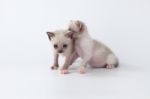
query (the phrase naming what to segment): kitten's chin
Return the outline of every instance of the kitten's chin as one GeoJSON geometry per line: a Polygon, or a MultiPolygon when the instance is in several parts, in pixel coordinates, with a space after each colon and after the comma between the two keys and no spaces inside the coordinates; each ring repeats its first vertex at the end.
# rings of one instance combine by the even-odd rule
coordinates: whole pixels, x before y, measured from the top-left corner
{"type": "Polygon", "coordinates": [[[67,56],[63,53],[61,53],[59,54],[63,57],[65,57],[67,56]]]}
{"type": "Polygon", "coordinates": [[[64,56],[65,54],[65,52],[61,52],[63,53],[57,53],[60,55],[64,56]]]}

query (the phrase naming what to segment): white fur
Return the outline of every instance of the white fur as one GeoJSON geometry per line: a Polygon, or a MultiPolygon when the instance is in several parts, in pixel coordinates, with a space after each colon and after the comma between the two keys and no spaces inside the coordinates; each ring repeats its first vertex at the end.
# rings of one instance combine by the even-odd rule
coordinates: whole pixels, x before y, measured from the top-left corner
{"type": "Polygon", "coordinates": [[[54,49],[54,53],[57,54],[60,54],[60,53],[58,53],[58,50],[62,50],[65,52],[61,53],[61,54],[62,55],[66,57],[67,57],[72,53],[73,49],[73,44],[71,43],[73,43],[71,39],[66,37],[65,34],[66,34],[70,31],[66,30],[57,30],[53,32],[55,35],[55,36],[51,38],[51,41],[52,45],[57,44],[59,46],[58,49],[54,49]],[[69,46],[65,49],[62,48],[63,44],[67,44],[69,46]]]}
{"type": "Polygon", "coordinates": [[[110,67],[111,68],[110,66],[114,67],[118,65],[118,60],[114,53],[110,50],[107,46],[100,42],[91,38],[91,37],[88,33],[87,27],[86,26],[83,22],[79,21],[71,21],[69,25],[69,30],[74,32],[75,44],[75,49],[77,53],[82,59],[81,65],[80,68],[81,68],[80,71],[81,73],[84,72],[83,68],[85,68],[87,64],[88,64],[95,67],[104,67],[106,65],[110,67]],[[80,29],[81,27],[81,31],[80,29]]]}
{"type": "Polygon", "coordinates": [[[61,70],[61,73],[65,74],[69,72],[67,71],[68,67],[72,64],[77,57],[76,56],[74,53],[75,53],[74,50],[73,46],[74,47],[72,38],[71,37],[68,30],[57,30],[53,32],[47,32],[48,35],[51,42],[54,47],[55,43],[57,46],[57,48],[54,48],[54,63],[52,67],[52,69],[57,69],[59,67],[58,60],[59,54],[64,55],[66,59],[65,58],[65,62],[61,70]],[[65,48],[62,46],[65,44],[67,44],[67,47],[65,48]],[[60,50],[64,51],[61,53],[59,53],[60,50]]]}

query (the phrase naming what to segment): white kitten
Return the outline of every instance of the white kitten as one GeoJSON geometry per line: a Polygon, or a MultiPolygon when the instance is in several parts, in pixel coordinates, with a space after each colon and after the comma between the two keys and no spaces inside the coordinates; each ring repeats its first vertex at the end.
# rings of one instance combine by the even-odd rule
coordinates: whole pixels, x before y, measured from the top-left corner
{"type": "Polygon", "coordinates": [[[72,58],[69,57],[73,55],[70,55],[74,53],[74,48],[72,47],[74,47],[73,43],[72,34],[70,31],[66,30],[57,30],[53,32],[47,32],[49,38],[54,48],[54,63],[52,67],[50,68],[53,69],[57,69],[59,67],[58,60],[59,54],[61,54],[65,56],[66,57],[65,62],[61,70],[61,73],[65,74],[68,73],[68,68],[73,62],[77,57],[75,57],[75,53],[73,57],[70,57],[72,58]]]}
{"type": "Polygon", "coordinates": [[[78,56],[82,58],[82,60],[79,70],[80,73],[85,73],[86,68],[87,64],[88,64],[94,67],[105,67],[110,69],[118,66],[118,60],[117,58],[111,50],[106,46],[102,43],[97,41],[97,40],[92,39],[90,35],[88,33],[87,27],[83,22],[79,21],[71,21],[69,25],[69,31],[72,31],[73,32],[73,36],[75,40],[75,49],[77,53],[78,56]]]}

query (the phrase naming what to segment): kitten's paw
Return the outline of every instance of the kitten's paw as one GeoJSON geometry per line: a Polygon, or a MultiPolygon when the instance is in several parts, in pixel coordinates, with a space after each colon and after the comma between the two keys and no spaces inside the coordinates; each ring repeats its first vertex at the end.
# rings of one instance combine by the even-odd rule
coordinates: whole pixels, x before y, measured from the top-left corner
{"type": "Polygon", "coordinates": [[[108,69],[112,69],[116,66],[112,64],[111,64],[107,64],[106,67],[108,69]]]}
{"type": "Polygon", "coordinates": [[[61,74],[68,74],[70,72],[66,69],[62,69],[61,72],[61,74]]]}
{"type": "Polygon", "coordinates": [[[52,71],[53,70],[57,70],[59,66],[51,66],[52,71]]]}
{"type": "Polygon", "coordinates": [[[86,68],[84,67],[80,67],[78,71],[81,75],[82,74],[86,73],[86,68]]]}

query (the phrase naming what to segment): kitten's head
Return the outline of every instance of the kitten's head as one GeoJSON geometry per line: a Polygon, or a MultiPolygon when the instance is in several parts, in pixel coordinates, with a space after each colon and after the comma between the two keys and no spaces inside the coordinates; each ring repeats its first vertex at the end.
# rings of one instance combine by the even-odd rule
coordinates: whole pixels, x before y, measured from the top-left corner
{"type": "Polygon", "coordinates": [[[80,34],[85,31],[87,30],[85,29],[87,29],[85,24],[83,22],[79,21],[78,20],[74,21],[71,20],[69,24],[69,26],[68,30],[73,32],[76,33],[80,34]]]}
{"type": "Polygon", "coordinates": [[[68,48],[72,46],[72,32],[67,30],[57,30],[53,32],[47,32],[47,34],[53,46],[54,50],[58,53],[64,53],[68,48]]]}

